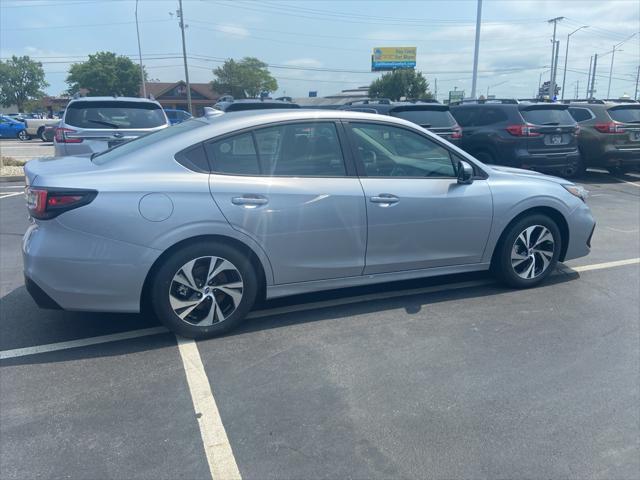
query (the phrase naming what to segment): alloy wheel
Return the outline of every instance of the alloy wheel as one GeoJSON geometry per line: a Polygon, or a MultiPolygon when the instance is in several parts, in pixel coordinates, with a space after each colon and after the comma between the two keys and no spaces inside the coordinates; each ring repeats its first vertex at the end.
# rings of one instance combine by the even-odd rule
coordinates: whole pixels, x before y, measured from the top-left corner
{"type": "Polygon", "coordinates": [[[517,236],[512,248],[511,255],[511,265],[515,273],[521,278],[528,280],[536,278],[543,274],[548,268],[554,255],[555,249],[555,240],[552,233],[547,227],[540,225],[534,225],[528,227],[517,236]]]}
{"type": "Polygon", "coordinates": [[[176,273],[171,282],[169,292],[169,299],[171,307],[176,315],[184,321],[194,326],[208,326],[222,322],[231,316],[239,306],[243,295],[243,279],[237,267],[223,257],[207,256],[193,259],[182,266],[176,273]]]}

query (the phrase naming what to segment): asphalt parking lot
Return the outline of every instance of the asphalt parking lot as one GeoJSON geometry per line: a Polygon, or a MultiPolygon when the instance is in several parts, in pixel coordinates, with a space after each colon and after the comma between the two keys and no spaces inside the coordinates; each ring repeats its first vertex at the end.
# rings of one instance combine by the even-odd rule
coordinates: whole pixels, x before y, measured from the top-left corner
{"type": "Polygon", "coordinates": [[[592,192],[589,201],[598,224],[591,255],[563,265],[542,287],[524,291],[507,290],[484,274],[463,275],[314,294],[268,302],[247,324],[225,337],[178,346],[175,336],[162,332],[153,317],[39,310],[24,289],[19,241],[28,223],[20,184],[0,184],[0,354],[0,476],[4,479],[45,478],[185,478],[210,478],[213,470],[223,479],[236,469],[244,479],[289,478],[580,478],[637,479],[640,465],[640,174],[617,177],[590,171],[580,182],[592,192]],[[200,359],[215,402],[214,438],[203,436],[201,426],[211,418],[211,404],[199,403],[203,378],[192,377],[200,359]],[[34,348],[64,342],[41,354],[34,348]]]}

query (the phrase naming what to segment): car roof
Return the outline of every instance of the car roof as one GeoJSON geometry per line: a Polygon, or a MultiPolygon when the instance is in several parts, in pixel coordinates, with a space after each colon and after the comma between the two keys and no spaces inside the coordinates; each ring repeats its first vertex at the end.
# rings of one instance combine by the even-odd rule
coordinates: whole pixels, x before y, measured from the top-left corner
{"type": "Polygon", "coordinates": [[[146,98],[134,97],[127,97],[105,96],[90,96],[88,97],[81,97],[75,98],[70,101],[68,105],[78,102],[87,102],[112,101],[119,102],[117,101],[128,102],[151,103],[155,104],[160,105],[157,101],[146,98]]]}
{"type": "Polygon", "coordinates": [[[384,116],[374,113],[370,113],[340,110],[312,109],[260,109],[225,113],[221,115],[197,118],[211,124],[224,128],[228,126],[230,130],[254,127],[270,123],[289,121],[327,120],[370,121],[392,123],[413,128],[420,128],[415,123],[395,117],[384,116]]]}

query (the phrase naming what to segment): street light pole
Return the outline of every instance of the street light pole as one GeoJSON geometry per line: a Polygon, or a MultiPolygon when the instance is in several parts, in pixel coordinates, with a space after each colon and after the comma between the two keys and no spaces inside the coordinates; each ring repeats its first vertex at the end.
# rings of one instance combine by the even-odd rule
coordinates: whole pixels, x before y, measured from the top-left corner
{"type": "Polygon", "coordinates": [[[565,18],[563,17],[555,17],[557,18],[550,19],[547,23],[553,23],[554,26],[553,31],[552,47],[551,66],[552,68],[550,77],[549,92],[551,100],[555,94],[555,73],[554,69],[556,53],[556,36],[557,22],[565,18]]]}
{"type": "Polygon", "coordinates": [[[144,72],[142,60],[141,49],[140,37],[138,21],[138,0],[136,0],[135,9],[135,20],[136,24],[137,38],[139,54],[140,71],[142,90],[143,94],[143,98],[146,98],[147,94],[146,92],[146,88],[144,72]]]}
{"type": "Polygon", "coordinates": [[[640,76],[640,66],[639,64],[637,71],[636,79],[635,90],[634,99],[637,100],[638,100],[638,88],[640,76]]]}
{"type": "Polygon", "coordinates": [[[179,25],[181,30],[182,42],[183,57],[185,74],[185,80],[187,92],[188,111],[193,115],[192,105],[190,84],[188,70],[186,50],[185,35],[184,14],[183,16],[182,0],[179,0],[179,11],[178,9],[179,25]]]}
{"type": "Polygon", "coordinates": [[[595,88],[595,82],[597,63],[598,58],[598,54],[596,53],[593,58],[593,66],[591,74],[592,75],[591,80],[590,94],[589,98],[594,98],[595,88]]]}
{"type": "Polygon", "coordinates": [[[581,29],[588,28],[588,26],[582,26],[567,35],[566,48],[565,54],[564,65],[563,79],[561,93],[561,100],[564,100],[564,94],[566,77],[568,57],[570,37],[581,29]]]}
{"type": "Polygon", "coordinates": [[[476,98],[477,72],[478,68],[479,46],[480,36],[481,21],[482,7],[482,0],[477,0],[477,17],[476,21],[475,44],[474,53],[473,72],[472,83],[471,98],[474,99],[476,98]]]}

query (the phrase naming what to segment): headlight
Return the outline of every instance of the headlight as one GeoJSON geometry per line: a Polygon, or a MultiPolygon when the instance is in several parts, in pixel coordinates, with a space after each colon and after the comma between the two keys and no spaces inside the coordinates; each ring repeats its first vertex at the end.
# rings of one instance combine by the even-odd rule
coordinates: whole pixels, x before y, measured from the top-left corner
{"type": "Polygon", "coordinates": [[[589,193],[584,187],[572,184],[564,184],[566,185],[562,185],[568,192],[575,196],[579,198],[585,203],[589,193]]]}

